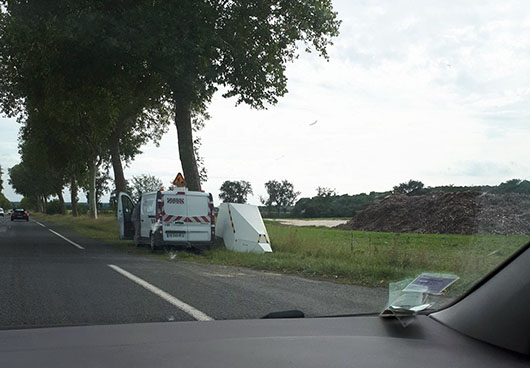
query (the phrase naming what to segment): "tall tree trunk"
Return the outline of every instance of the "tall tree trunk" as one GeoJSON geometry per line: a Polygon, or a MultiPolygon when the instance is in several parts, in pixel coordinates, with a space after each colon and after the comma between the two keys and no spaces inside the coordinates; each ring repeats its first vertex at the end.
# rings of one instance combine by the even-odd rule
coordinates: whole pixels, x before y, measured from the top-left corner
{"type": "Polygon", "coordinates": [[[73,217],[77,217],[78,215],[77,202],[77,194],[78,190],[75,175],[72,175],[70,179],[71,202],[72,211],[72,215],[73,217]]]}
{"type": "Polygon", "coordinates": [[[175,123],[177,128],[179,153],[184,176],[189,190],[196,191],[201,191],[201,184],[194,151],[191,121],[191,104],[185,99],[177,98],[175,102],[175,123]]]}
{"type": "Polygon", "coordinates": [[[61,189],[57,191],[57,194],[60,205],[60,211],[62,215],[65,215],[66,213],[66,211],[64,199],[62,191],[62,187],[61,189]]]}
{"type": "Polygon", "coordinates": [[[124,122],[117,124],[112,134],[109,139],[109,147],[114,176],[116,195],[116,199],[120,192],[126,192],[126,184],[120,153],[120,143],[121,127],[126,123],[124,122]]]}
{"type": "Polygon", "coordinates": [[[41,213],[45,212],[43,210],[43,204],[42,199],[40,195],[38,195],[36,196],[37,210],[37,211],[41,213]]]}
{"type": "Polygon", "coordinates": [[[99,218],[97,212],[96,195],[96,184],[97,168],[96,159],[91,159],[89,165],[89,199],[88,197],[89,205],[89,216],[95,219],[99,218]]]}
{"type": "Polygon", "coordinates": [[[47,196],[43,196],[43,212],[46,212],[47,208],[47,204],[48,204],[47,200],[47,196]]]}

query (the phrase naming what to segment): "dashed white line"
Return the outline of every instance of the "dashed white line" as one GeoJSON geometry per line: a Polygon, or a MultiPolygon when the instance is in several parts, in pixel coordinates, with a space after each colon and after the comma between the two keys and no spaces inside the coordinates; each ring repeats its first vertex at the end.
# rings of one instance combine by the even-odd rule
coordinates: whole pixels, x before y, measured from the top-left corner
{"type": "Polygon", "coordinates": [[[115,265],[109,264],[108,266],[117,272],[124,276],[151,292],[173,305],[194,318],[199,321],[210,321],[214,319],[186,303],[171,295],[146,281],[115,265]]]}
{"type": "Polygon", "coordinates": [[[37,221],[33,220],[33,221],[42,227],[46,228],[47,227],[43,224],[37,221]]]}
{"type": "Polygon", "coordinates": [[[78,244],[74,242],[60,234],[50,229],[47,229],[51,232],[59,237],[63,239],[69,243],[80,249],[85,249],[85,248],[78,244]]]}

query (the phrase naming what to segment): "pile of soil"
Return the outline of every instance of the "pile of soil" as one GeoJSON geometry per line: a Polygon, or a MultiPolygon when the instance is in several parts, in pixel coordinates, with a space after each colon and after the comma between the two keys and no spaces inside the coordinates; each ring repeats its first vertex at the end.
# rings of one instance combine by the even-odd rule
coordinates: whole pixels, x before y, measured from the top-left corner
{"type": "Polygon", "coordinates": [[[519,234],[530,235],[530,195],[518,194],[491,194],[478,191],[463,191],[459,192],[433,192],[425,195],[411,196],[397,194],[389,196],[382,200],[373,203],[363,210],[356,213],[352,220],[345,224],[336,227],[340,229],[405,233],[456,234],[519,234]]]}

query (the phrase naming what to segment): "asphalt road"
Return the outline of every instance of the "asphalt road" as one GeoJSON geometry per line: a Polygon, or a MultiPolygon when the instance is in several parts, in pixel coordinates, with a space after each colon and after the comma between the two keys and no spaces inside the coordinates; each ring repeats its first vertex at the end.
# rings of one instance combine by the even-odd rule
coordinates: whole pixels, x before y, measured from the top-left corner
{"type": "Polygon", "coordinates": [[[270,312],[294,309],[302,310],[309,317],[380,311],[384,306],[387,295],[385,290],[338,284],[234,267],[198,264],[126,253],[111,246],[32,221],[11,222],[9,218],[0,218],[0,328],[11,328],[90,324],[102,324],[191,320],[259,318],[270,312]]]}

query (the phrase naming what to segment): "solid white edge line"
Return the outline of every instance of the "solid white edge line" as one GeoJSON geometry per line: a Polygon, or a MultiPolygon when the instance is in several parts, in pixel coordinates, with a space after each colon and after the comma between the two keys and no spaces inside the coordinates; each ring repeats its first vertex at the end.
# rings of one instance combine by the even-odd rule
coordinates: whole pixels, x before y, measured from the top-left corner
{"type": "Polygon", "coordinates": [[[85,248],[74,242],[60,234],[50,229],[47,229],[51,232],[69,243],[80,249],[85,249],[85,248]]]}
{"type": "Polygon", "coordinates": [[[111,264],[107,265],[114,270],[122,275],[168,302],[194,318],[199,321],[209,321],[214,320],[213,318],[200,311],[166,292],[153,285],[138,277],[123,269],[118,266],[111,264]]]}
{"type": "Polygon", "coordinates": [[[33,220],[32,221],[36,223],[42,227],[45,227],[43,228],[47,227],[43,224],[37,221],[33,220]]]}

